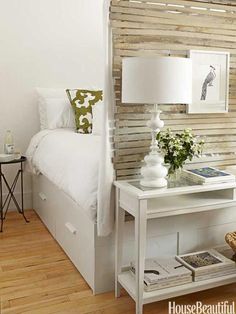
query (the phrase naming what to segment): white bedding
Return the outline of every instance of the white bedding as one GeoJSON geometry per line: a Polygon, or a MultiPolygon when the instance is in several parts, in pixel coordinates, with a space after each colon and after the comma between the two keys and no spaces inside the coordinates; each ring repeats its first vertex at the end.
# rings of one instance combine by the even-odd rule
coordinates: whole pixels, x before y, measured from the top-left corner
{"type": "Polygon", "coordinates": [[[79,134],[70,129],[56,129],[54,130],[43,130],[36,134],[32,139],[26,153],[28,164],[32,172],[36,174],[41,173],[66,193],[82,208],[86,211],[93,220],[96,220],[97,208],[98,174],[99,170],[100,148],[100,136],[79,134]]]}

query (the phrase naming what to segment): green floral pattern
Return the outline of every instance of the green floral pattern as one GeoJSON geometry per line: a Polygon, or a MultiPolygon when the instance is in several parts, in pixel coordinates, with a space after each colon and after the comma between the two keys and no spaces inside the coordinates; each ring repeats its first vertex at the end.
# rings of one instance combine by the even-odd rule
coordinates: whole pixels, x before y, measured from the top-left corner
{"type": "Polygon", "coordinates": [[[74,90],[67,89],[66,91],[71,104],[74,110],[75,114],[76,128],[78,133],[86,134],[90,134],[92,131],[92,106],[96,105],[97,104],[103,100],[103,91],[101,90],[96,91],[80,89],[72,89],[74,90]]]}

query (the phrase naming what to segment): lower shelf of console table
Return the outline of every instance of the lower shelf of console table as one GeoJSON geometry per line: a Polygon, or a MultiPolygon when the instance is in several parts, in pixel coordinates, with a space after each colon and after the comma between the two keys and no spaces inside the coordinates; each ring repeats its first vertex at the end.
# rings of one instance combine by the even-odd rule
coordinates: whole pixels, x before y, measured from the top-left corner
{"type": "MultiPolygon", "coordinates": [[[[229,275],[211,279],[182,285],[149,292],[143,292],[143,304],[146,304],[163,300],[188,294],[217,287],[229,284],[236,283],[236,274],[232,274],[234,275],[229,275]]],[[[135,277],[128,271],[118,274],[118,280],[122,287],[127,291],[134,301],[136,301],[135,292],[136,287],[135,282],[135,277]]]]}

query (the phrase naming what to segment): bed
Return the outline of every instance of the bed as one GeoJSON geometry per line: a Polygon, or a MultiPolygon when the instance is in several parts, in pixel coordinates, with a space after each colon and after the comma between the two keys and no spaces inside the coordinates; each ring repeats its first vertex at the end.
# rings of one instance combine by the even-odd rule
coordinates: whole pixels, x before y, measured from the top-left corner
{"type": "MultiPolygon", "coordinates": [[[[114,290],[114,202],[112,190],[112,184],[114,176],[111,153],[109,121],[114,120],[113,107],[114,96],[112,92],[111,63],[110,45],[109,14],[110,1],[104,1],[104,70],[104,75],[99,83],[91,77],[91,84],[80,86],[89,90],[99,86],[104,91],[103,108],[98,119],[93,113],[93,134],[80,135],[75,133],[74,118],[71,106],[68,102],[68,98],[65,94],[65,88],[59,89],[49,88],[37,89],[37,100],[39,107],[39,111],[41,131],[34,136],[27,151],[27,155],[29,163],[29,168],[33,174],[33,207],[41,219],[83,276],[95,294],[114,290]],[[97,121],[97,128],[94,126],[97,121]]],[[[76,85],[84,80],[80,76],[76,85]]]]}
{"type": "Polygon", "coordinates": [[[33,207],[41,219],[83,276],[95,294],[96,294],[114,289],[114,264],[113,233],[105,237],[99,237],[97,233],[97,208],[99,177],[101,139],[100,136],[90,135],[82,135],[77,133],[72,129],[56,129],[52,130],[42,130],[33,137],[27,151],[28,164],[28,168],[33,174],[33,207]]]}

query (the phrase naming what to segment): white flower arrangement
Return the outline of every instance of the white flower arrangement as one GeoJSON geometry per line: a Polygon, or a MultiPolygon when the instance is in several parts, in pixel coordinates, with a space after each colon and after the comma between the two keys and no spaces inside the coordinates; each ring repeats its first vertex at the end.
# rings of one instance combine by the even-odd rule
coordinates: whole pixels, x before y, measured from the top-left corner
{"type": "Polygon", "coordinates": [[[194,156],[200,157],[203,149],[204,141],[198,137],[192,134],[192,129],[188,128],[183,131],[182,133],[178,133],[174,134],[170,128],[165,131],[159,132],[157,136],[158,144],[160,149],[164,155],[165,163],[170,165],[169,169],[168,174],[173,174],[177,169],[182,168],[187,160],[192,160],[194,156]]]}

